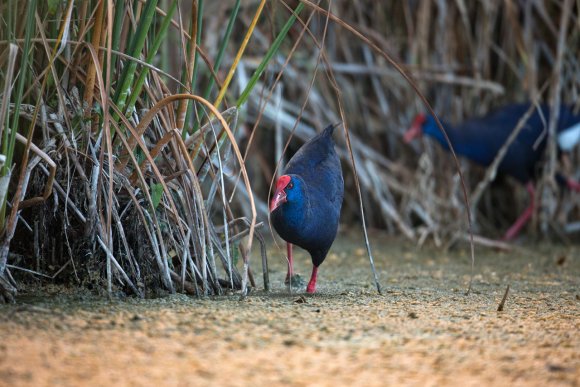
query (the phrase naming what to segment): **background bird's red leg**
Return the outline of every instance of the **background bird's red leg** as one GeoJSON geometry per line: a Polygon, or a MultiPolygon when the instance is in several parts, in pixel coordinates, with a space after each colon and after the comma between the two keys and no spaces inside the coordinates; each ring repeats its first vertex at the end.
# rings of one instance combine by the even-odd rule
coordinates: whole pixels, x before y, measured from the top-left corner
{"type": "Polygon", "coordinates": [[[292,243],[287,243],[287,251],[288,267],[287,276],[285,282],[285,283],[290,284],[291,284],[291,279],[294,273],[293,268],[292,243]]]}
{"type": "Polygon", "coordinates": [[[519,233],[522,227],[528,222],[531,217],[533,213],[535,202],[535,190],[533,184],[530,182],[526,184],[526,188],[530,195],[530,203],[528,207],[524,211],[512,226],[507,231],[502,239],[505,241],[509,241],[515,238],[519,233]]]}
{"type": "Polygon", "coordinates": [[[570,178],[570,179],[567,180],[567,185],[569,189],[576,192],[580,192],[580,183],[570,178]]]}
{"type": "Polygon", "coordinates": [[[317,272],[318,268],[317,266],[313,266],[313,268],[310,280],[307,286],[307,293],[314,293],[316,289],[317,272]]]}

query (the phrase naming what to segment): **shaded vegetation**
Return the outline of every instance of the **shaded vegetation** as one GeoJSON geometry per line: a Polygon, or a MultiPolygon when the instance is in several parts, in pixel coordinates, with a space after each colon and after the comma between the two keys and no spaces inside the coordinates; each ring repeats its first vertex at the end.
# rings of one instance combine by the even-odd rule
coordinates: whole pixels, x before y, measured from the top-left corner
{"type": "MultiPolygon", "coordinates": [[[[320,10],[311,1],[172,1],[6,1],[0,2],[0,132],[2,168],[0,172],[0,298],[12,301],[18,280],[50,278],[102,290],[146,296],[168,291],[200,295],[217,294],[255,282],[261,249],[251,243],[260,239],[258,222],[267,220],[267,194],[283,154],[287,160],[299,144],[330,123],[342,122],[348,131],[367,215],[366,223],[422,243],[431,238],[438,244],[466,237],[465,206],[455,169],[448,155],[427,141],[421,149],[402,145],[401,136],[415,114],[425,110],[413,89],[385,60],[386,52],[396,59],[416,81],[439,115],[451,121],[484,113],[507,102],[530,100],[551,103],[577,103],[580,87],[580,32],[578,3],[569,0],[545,2],[319,1],[320,10]],[[254,274],[248,270],[248,258],[253,257],[254,274]],[[345,27],[361,32],[362,40],[345,27]],[[326,18],[325,8],[337,18],[326,18]]],[[[558,165],[554,147],[550,148],[540,189],[542,202],[532,232],[565,240],[578,230],[578,199],[559,191],[552,178],[557,169],[579,178],[577,149],[570,154],[571,165],[558,165]]],[[[475,208],[478,232],[495,237],[524,206],[509,181],[487,190],[475,208]]],[[[344,167],[347,190],[342,222],[361,223],[359,200],[352,171],[344,167]]],[[[473,190],[484,171],[463,162],[468,189],[473,190]]],[[[341,158],[350,165],[346,143],[339,138],[341,158]]]]}

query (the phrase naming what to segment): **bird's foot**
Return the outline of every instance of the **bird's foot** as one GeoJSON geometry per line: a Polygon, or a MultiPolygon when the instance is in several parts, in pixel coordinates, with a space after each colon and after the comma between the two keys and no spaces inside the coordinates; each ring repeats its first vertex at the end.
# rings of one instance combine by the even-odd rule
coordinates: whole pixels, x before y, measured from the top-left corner
{"type": "Polygon", "coordinates": [[[291,283],[292,288],[303,288],[306,283],[304,279],[298,274],[293,274],[291,279],[287,276],[285,280],[285,285],[290,285],[291,283]]]}
{"type": "Polygon", "coordinates": [[[514,227],[512,226],[502,237],[500,241],[504,243],[509,243],[514,241],[518,235],[520,231],[520,227],[514,227]]]}

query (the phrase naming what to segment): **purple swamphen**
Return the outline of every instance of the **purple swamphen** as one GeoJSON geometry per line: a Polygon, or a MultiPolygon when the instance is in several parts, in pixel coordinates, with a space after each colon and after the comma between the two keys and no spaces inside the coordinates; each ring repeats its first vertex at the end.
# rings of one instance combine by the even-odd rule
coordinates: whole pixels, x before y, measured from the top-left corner
{"type": "MultiPolygon", "coordinates": [[[[508,149],[498,168],[498,172],[514,177],[525,186],[530,196],[530,204],[503,236],[504,240],[513,240],[533,215],[535,190],[534,181],[537,175],[538,163],[543,157],[547,141],[547,124],[550,118],[550,108],[546,105],[540,105],[532,114],[508,149]]],[[[490,165],[503,145],[522,117],[530,107],[530,104],[511,104],[480,117],[467,120],[455,126],[444,123],[445,128],[456,153],[484,166],[490,165]]],[[[557,142],[559,151],[570,151],[580,140],[580,115],[575,115],[569,107],[562,105],[559,112],[559,119],[557,125],[557,142]]],[[[405,134],[403,139],[408,143],[423,133],[438,141],[448,151],[448,144],[432,116],[419,113],[405,134]]],[[[557,175],[558,182],[575,191],[580,191],[580,184],[570,179],[557,175]]]]}
{"type": "Polygon", "coordinates": [[[294,244],[306,250],[310,253],[313,265],[312,275],[307,286],[307,293],[315,293],[318,268],[325,258],[337,234],[341,208],[344,194],[344,184],[339,157],[334,148],[335,143],[332,137],[334,126],[331,125],[303,145],[288,162],[283,175],[278,178],[276,185],[275,192],[270,204],[270,214],[272,224],[279,235],[287,242],[288,264],[288,270],[286,281],[291,284],[293,272],[292,244],[294,244]]]}

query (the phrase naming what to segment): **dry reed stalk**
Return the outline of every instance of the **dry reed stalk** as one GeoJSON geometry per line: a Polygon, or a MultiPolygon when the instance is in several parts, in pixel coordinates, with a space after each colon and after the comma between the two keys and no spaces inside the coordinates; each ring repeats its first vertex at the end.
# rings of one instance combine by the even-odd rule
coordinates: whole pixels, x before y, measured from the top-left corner
{"type": "MultiPolygon", "coordinates": [[[[97,68],[95,61],[89,61],[88,66],[85,84],[85,93],[83,99],[86,104],[86,114],[88,115],[92,109],[94,94],[94,89],[96,80],[97,68]]],[[[99,1],[97,7],[95,18],[95,24],[93,28],[92,40],[91,41],[92,48],[96,51],[101,47],[101,40],[104,22],[106,2],[104,1],[99,1]]],[[[98,61],[101,67],[102,69],[102,62],[98,61]]]]}
{"type": "Polygon", "coordinates": [[[533,103],[519,120],[516,126],[506,140],[496,155],[493,161],[486,169],[484,178],[479,182],[473,194],[471,195],[472,199],[471,203],[472,207],[472,211],[475,211],[478,204],[484,191],[491,182],[495,179],[497,172],[497,168],[504,158],[509,148],[526,124],[530,117],[538,107],[538,103],[533,103]]]}
{"type": "Polygon", "coordinates": [[[547,155],[547,159],[543,174],[541,196],[542,207],[541,220],[541,227],[543,231],[547,231],[549,220],[554,211],[549,211],[555,207],[557,187],[555,182],[557,155],[558,151],[556,144],[556,129],[560,114],[560,109],[562,85],[562,80],[560,76],[566,44],[567,32],[569,23],[572,5],[572,0],[564,0],[562,5],[560,17],[560,27],[558,35],[555,63],[553,69],[552,81],[550,93],[550,119],[548,123],[548,135],[546,149],[547,155]]]}
{"type": "MultiPolygon", "coordinates": [[[[18,48],[16,45],[11,43],[9,46],[7,56],[7,63],[2,96],[2,105],[0,108],[0,138],[2,137],[4,130],[4,126],[6,122],[6,117],[10,103],[9,103],[11,95],[13,85],[14,71],[17,57],[18,53],[18,48]]],[[[1,202],[0,203],[3,203],[3,199],[1,202]]]]}
{"type": "MultiPolygon", "coordinates": [[[[190,24],[190,37],[188,41],[188,46],[189,56],[186,62],[186,73],[187,79],[186,81],[189,87],[190,92],[194,90],[193,79],[195,53],[197,52],[197,42],[196,44],[197,35],[198,1],[194,0],[192,4],[190,24]]],[[[188,107],[189,100],[183,98],[179,103],[177,111],[177,129],[182,130],[184,125],[186,114],[188,107]]],[[[186,90],[182,90],[183,93],[186,90]]]]}

